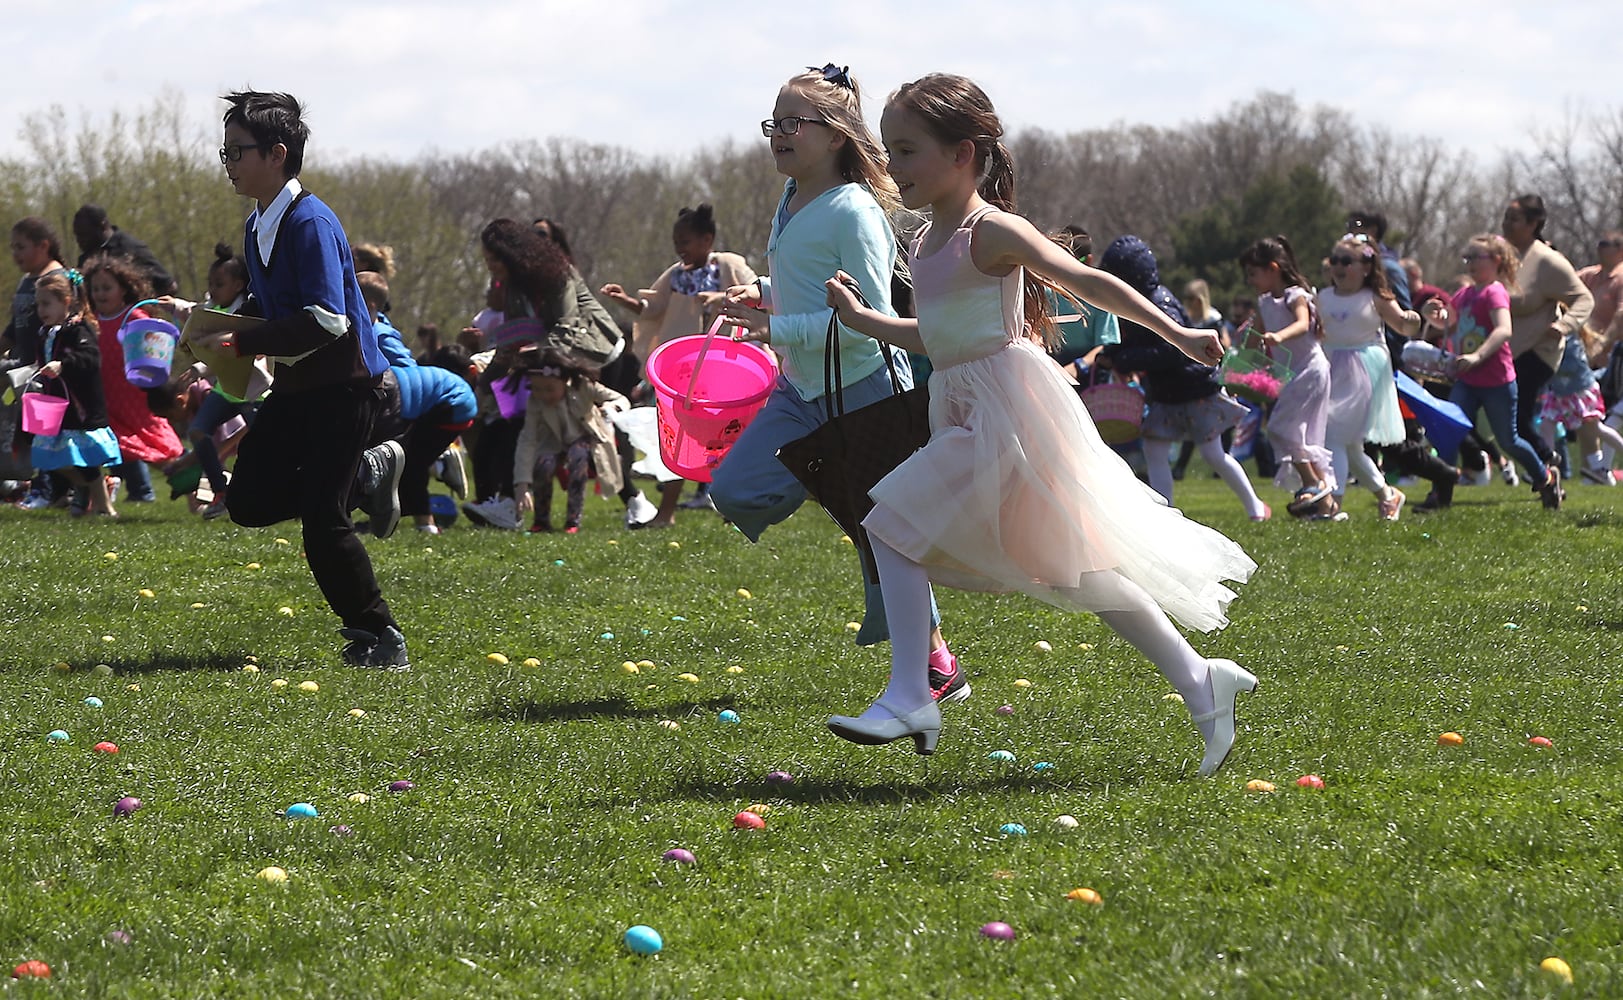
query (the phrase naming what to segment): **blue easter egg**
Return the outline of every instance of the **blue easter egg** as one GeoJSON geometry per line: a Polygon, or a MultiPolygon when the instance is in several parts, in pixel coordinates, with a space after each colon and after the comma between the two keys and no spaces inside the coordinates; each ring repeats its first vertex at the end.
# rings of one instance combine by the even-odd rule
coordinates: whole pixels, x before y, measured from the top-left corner
{"type": "Polygon", "coordinates": [[[1041,761],[1033,764],[1033,770],[1040,772],[1050,770],[1056,765],[1046,761],[1041,761]]]}
{"type": "Polygon", "coordinates": [[[53,742],[64,742],[70,739],[69,733],[63,730],[58,729],[51,731],[48,735],[48,739],[53,742]]]}
{"type": "Polygon", "coordinates": [[[1027,830],[1023,825],[1016,823],[1005,823],[1000,828],[1000,833],[1010,836],[1017,836],[1022,837],[1027,835],[1027,830]]]}
{"type": "Polygon", "coordinates": [[[722,723],[740,723],[740,716],[734,711],[729,709],[718,712],[718,721],[722,723]]]}
{"type": "Polygon", "coordinates": [[[319,815],[317,809],[309,803],[296,803],[287,807],[284,814],[287,819],[294,819],[315,818],[319,815]]]}
{"type": "Polygon", "coordinates": [[[995,761],[1004,762],[1013,762],[1016,758],[1013,752],[1006,750],[995,750],[988,754],[988,758],[995,761]]]}
{"type": "Polygon", "coordinates": [[[688,619],[683,616],[679,615],[674,615],[670,617],[672,622],[686,622],[688,619]]]}
{"type": "Polygon", "coordinates": [[[82,701],[87,706],[93,708],[99,708],[103,707],[103,701],[99,697],[89,696],[82,701]]]}
{"type": "Polygon", "coordinates": [[[661,936],[654,928],[644,925],[636,925],[627,929],[623,936],[624,943],[630,950],[639,955],[652,955],[662,951],[663,941],[661,936]]]}
{"type": "Polygon", "coordinates": [[[600,639],[607,640],[611,640],[615,638],[614,633],[610,632],[607,632],[600,634],[600,639]]]}

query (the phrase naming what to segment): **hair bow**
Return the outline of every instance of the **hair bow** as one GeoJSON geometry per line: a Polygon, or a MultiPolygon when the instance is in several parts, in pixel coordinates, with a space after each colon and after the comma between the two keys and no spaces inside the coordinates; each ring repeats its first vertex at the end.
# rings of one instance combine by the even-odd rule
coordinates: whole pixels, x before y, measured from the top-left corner
{"type": "Polygon", "coordinates": [[[821,73],[824,81],[832,83],[850,90],[854,90],[854,82],[849,78],[849,66],[838,66],[831,62],[820,68],[815,66],[807,66],[808,70],[821,73]]]}
{"type": "Polygon", "coordinates": [[[75,289],[83,287],[84,282],[84,278],[82,273],[76,268],[71,268],[67,270],[67,277],[71,284],[75,289]]]}
{"type": "Polygon", "coordinates": [[[564,375],[561,367],[549,364],[537,366],[530,369],[530,373],[549,377],[560,378],[564,375]]]}

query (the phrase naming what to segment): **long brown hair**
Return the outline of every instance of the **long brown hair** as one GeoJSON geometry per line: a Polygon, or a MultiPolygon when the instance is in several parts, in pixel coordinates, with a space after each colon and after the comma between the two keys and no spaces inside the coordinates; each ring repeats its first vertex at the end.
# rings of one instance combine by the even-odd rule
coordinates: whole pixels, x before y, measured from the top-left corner
{"type": "Polygon", "coordinates": [[[1352,256],[1369,265],[1369,269],[1362,286],[1373,291],[1378,297],[1394,301],[1396,297],[1390,287],[1385,275],[1384,266],[1380,255],[1373,241],[1368,236],[1360,235],[1344,235],[1335,245],[1332,250],[1345,250],[1352,256]]]}
{"type": "Polygon", "coordinates": [[[96,325],[96,317],[87,297],[85,281],[78,271],[55,271],[38,279],[35,288],[36,299],[42,293],[51,294],[67,303],[68,313],[64,326],[82,322],[89,324],[93,329],[96,325]]]}
{"type": "MultiPolygon", "coordinates": [[[[1016,211],[1016,176],[1012,158],[1002,139],[1004,131],[991,100],[979,86],[965,77],[948,74],[931,74],[899,87],[888,99],[886,108],[897,108],[916,115],[929,133],[944,145],[954,145],[968,139],[975,147],[975,166],[981,177],[976,188],[981,197],[997,208],[1012,213],[1016,211]]],[[[1070,298],[1069,294],[1042,275],[1028,273],[1023,289],[1023,311],[1027,325],[1051,351],[1062,343],[1062,336],[1053,321],[1045,288],[1070,298]]]]}

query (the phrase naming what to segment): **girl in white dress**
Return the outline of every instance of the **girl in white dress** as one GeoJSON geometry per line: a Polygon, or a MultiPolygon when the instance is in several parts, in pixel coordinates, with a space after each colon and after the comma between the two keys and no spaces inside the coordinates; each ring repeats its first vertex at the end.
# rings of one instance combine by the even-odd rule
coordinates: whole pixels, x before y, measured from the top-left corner
{"type": "Polygon", "coordinates": [[[859,717],[834,716],[828,724],[835,733],[856,743],[875,744],[911,737],[921,755],[934,752],[942,722],[923,667],[929,632],[929,582],[988,592],[1022,591],[1062,608],[1092,611],[1152,660],[1183,697],[1206,743],[1200,773],[1216,772],[1233,743],[1236,695],[1256,689],[1257,679],[1232,661],[1201,658],[1168,619],[1205,631],[1223,627],[1232,592],[1223,580],[1246,580],[1256,566],[1235,543],[1164,504],[1101,439],[1071,386],[1032,335],[1031,317],[1045,337],[1053,334],[1043,308],[1042,281],[1025,281],[1027,268],[1093,305],[1143,325],[1197,359],[1214,364],[1223,353],[1216,334],[1181,327],[1120,280],[1077,262],[1012,211],[1014,171],[991,103],[975,84],[961,77],[933,75],[899,88],[887,104],[881,129],[904,206],[929,209],[934,220],[909,250],[919,319],[905,321],[862,306],[838,275],[827,283],[828,301],[850,329],[931,357],[931,440],[870,491],[877,505],[863,523],[874,544],[891,630],[893,659],[889,684],[879,699],[859,717]]]}

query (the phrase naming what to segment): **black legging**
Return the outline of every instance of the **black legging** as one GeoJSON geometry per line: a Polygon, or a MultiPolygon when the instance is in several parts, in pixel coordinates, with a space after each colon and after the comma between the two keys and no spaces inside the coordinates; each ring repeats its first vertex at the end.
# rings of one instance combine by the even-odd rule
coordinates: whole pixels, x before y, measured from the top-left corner
{"type": "Polygon", "coordinates": [[[1517,393],[1516,426],[1517,433],[1533,447],[1545,465],[1555,463],[1555,452],[1544,440],[1535,427],[1534,422],[1539,410],[1539,396],[1554,374],[1554,370],[1533,351],[1529,350],[1515,359],[1516,385],[1517,393]]]}

